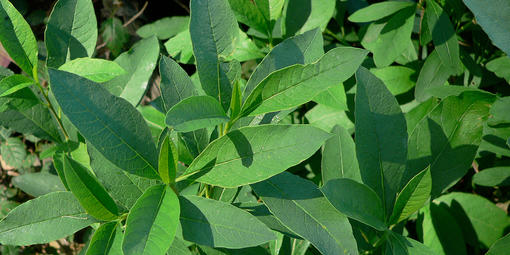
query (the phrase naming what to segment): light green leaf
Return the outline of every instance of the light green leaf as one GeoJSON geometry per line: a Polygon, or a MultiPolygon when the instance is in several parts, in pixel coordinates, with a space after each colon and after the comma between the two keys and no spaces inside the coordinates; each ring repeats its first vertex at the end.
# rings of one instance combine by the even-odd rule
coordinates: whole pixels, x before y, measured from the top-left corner
{"type": "Polygon", "coordinates": [[[230,7],[232,8],[238,21],[249,26],[254,29],[259,31],[270,37],[272,33],[276,20],[281,14],[282,9],[284,0],[257,0],[253,1],[249,0],[229,0],[230,7]]]}
{"type": "Polygon", "coordinates": [[[318,189],[316,185],[311,182],[286,172],[284,172],[265,181],[251,185],[256,194],[260,197],[272,213],[283,225],[310,242],[323,254],[358,254],[357,247],[348,219],[334,208],[324,197],[318,189]]]}
{"type": "Polygon", "coordinates": [[[226,122],[230,119],[226,114],[221,105],[214,97],[208,96],[193,96],[185,99],[174,105],[167,113],[165,122],[169,127],[173,127],[177,132],[188,132],[221,124],[226,122]]]}
{"type": "Polygon", "coordinates": [[[295,0],[291,1],[286,1],[282,20],[285,37],[287,37],[303,33],[318,27],[322,30],[324,30],[334,14],[336,2],[335,0],[295,0]]]}
{"type": "Polygon", "coordinates": [[[114,221],[115,222],[108,222],[101,225],[94,233],[87,249],[86,255],[106,254],[111,255],[122,255],[122,250],[121,246],[123,235],[121,227],[119,223],[114,221]]]}
{"type": "Polygon", "coordinates": [[[174,16],[170,17],[166,17],[158,20],[152,23],[147,24],[139,28],[136,32],[139,36],[143,38],[147,38],[152,36],[156,36],[159,40],[163,40],[168,39],[188,29],[190,17],[188,16],[174,16]]]}
{"type": "Polygon", "coordinates": [[[161,76],[161,80],[160,85],[161,95],[165,108],[165,112],[184,99],[193,96],[197,96],[199,95],[198,91],[188,75],[174,60],[165,56],[162,56],[159,65],[159,71],[161,76]]]}
{"type": "Polygon", "coordinates": [[[178,160],[178,154],[177,149],[174,144],[170,139],[169,136],[166,136],[161,146],[159,155],[158,168],[158,172],[164,183],[168,184],[175,182],[176,172],[177,174],[178,160]]]}
{"type": "Polygon", "coordinates": [[[330,180],[340,178],[348,178],[357,181],[361,183],[361,179],[359,167],[355,152],[355,145],[349,132],[344,128],[336,124],[330,132],[335,135],[327,140],[322,149],[322,159],[321,163],[322,173],[322,183],[325,184],[330,180]]]}
{"type": "Polygon", "coordinates": [[[67,72],[49,69],[51,89],[63,112],[86,139],[109,160],[120,168],[130,173],[149,178],[157,178],[157,149],[151,139],[151,133],[140,113],[125,100],[110,94],[100,85],[89,80],[67,72]]]}
{"type": "Polygon", "coordinates": [[[375,21],[384,18],[393,14],[399,11],[408,7],[414,6],[414,2],[388,1],[372,4],[355,12],[348,17],[348,21],[360,23],[375,21]]]}
{"type": "Polygon", "coordinates": [[[45,172],[38,172],[36,173],[28,173],[14,177],[11,181],[13,185],[22,190],[26,193],[34,197],[38,197],[52,192],[60,191],[64,191],[66,190],[62,183],[57,175],[52,174],[45,172]]]}
{"type": "Polygon", "coordinates": [[[169,55],[175,59],[180,63],[187,64],[193,64],[195,60],[193,54],[193,47],[191,43],[191,37],[190,32],[187,28],[186,30],[178,34],[174,37],[168,40],[164,45],[169,55]]]}
{"type": "Polygon", "coordinates": [[[118,209],[115,203],[104,188],[90,171],[82,165],[66,155],[64,158],[64,172],[66,181],[71,191],[77,198],[80,203],[87,212],[94,217],[101,220],[113,220],[117,218],[118,214],[118,209]]]}
{"type": "Polygon", "coordinates": [[[2,97],[10,95],[22,89],[30,86],[34,84],[35,84],[33,80],[25,76],[17,74],[13,75],[0,80],[0,97],[2,97]]]}
{"type": "Polygon", "coordinates": [[[15,168],[20,168],[23,166],[23,162],[26,158],[27,154],[24,143],[19,138],[15,137],[10,137],[1,143],[0,148],[0,155],[2,156],[2,160],[8,165],[15,168]]]}
{"type": "Polygon", "coordinates": [[[78,201],[71,192],[53,192],[26,202],[13,209],[0,223],[0,242],[4,245],[27,245],[47,243],[68,236],[89,225],[97,221],[86,214],[84,209],[80,205],[78,201]]]}
{"type": "Polygon", "coordinates": [[[407,152],[407,141],[408,137],[407,133],[406,122],[397,101],[382,82],[365,68],[361,68],[356,72],[357,85],[355,116],[356,151],[359,162],[361,176],[364,183],[371,188],[378,194],[382,201],[384,210],[387,216],[390,216],[397,193],[399,191],[406,164],[407,152]]]}
{"type": "Polygon", "coordinates": [[[508,56],[503,56],[498,58],[497,58],[490,61],[486,64],[486,68],[490,71],[495,73],[495,75],[499,77],[505,79],[510,85],[510,57],[508,56]]]}
{"type": "Polygon", "coordinates": [[[354,123],[350,120],[345,111],[335,109],[327,106],[321,105],[317,105],[305,114],[305,116],[308,120],[310,125],[315,127],[320,128],[328,132],[332,130],[335,125],[338,125],[346,129],[351,135],[354,131],[354,123]]]}
{"type": "Polygon", "coordinates": [[[98,35],[97,24],[94,8],[91,0],[59,0],[55,5],[49,18],[47,28],[45,31],[45,42],[48,56],[47,61],[48,67],[57,68],[66,62],[78,58],[92,56],[95,50],[98,35]]]}
{"type": "Polygon", "coordinates": [[[510,234],[507,234],[505,237],[501,238],[494,243],[493,244],[490,248],[486,255],[505,255],[508,251],[510,248],[510,234]]]}
{"type": "Polygon", "coordinates": [[[333,108],[337,110],[348,110],[346,94],[345,93],[344,87],[342,83],[335,85],[324,90],[317,95],[313,100],[314,102],[333,108]]]}
{"type": "Polygon", "coordinates": [[[38,49],[36,39],[29,25],[22,16],[11,3],[9,0],[0,0],[0,32],[0,41],[8,54],[21,69],[31,76],[37,75],[38,49]]]}
{"type": "Polygon", "coordinates": [[[415,72],[413,69],[403,66],[386,66],[388,67],[370,69],[371,72],[385,84],[388,89],[393,95],[397,95],[402,94],[410,90],[415,86],[416,80],[417,79],[413,78],[415,72]]]}
{"type": "Polygon", "coordinates": [[[198,175],[190,177],[200,182],[227,188],[231,188],[253,183],[263,180],[282,172],[306,159],[316,152],[326,139],[330,138],[330,134],[314,127],[303,125],[262,125],[251,127],[244,127],[230,132],[211,143],[207,147],[191,164],[181,178],[185,178],[191,175],[198,175]]]}
{"type": "Polygon", "coordinates": [[[481,171],[477,173],[473,176],[473,183],[482,186],[492,187],[493,186],[510,186],[510,167],[504,166],[506,167],[498,167],[488,168],[481,171]]]}
{"type": "Polygon", "coordinates": [[[109,81],[118,76],[123,75],[127,72],[115,62],[110,61],[102,59],[90,58],[78,58],[65,63],[58,68],[60,70],[76,74],[83,77],[99,83],[105,82],[109,81]]]}
{"type": "Polygon", "coordinates": [[[415,92],[415,96],[417,101],[422,102],[426,100],[431,97],[429,89],[442,86],[446,83],[449,77],[454,74],[452,70],[444,65],[439,57],[438,51],[434,50],[426,59],[424,65],[420,71],[416,85],[415,92]]]}
{"type": "Polygon", "coordinates": [[[179,221],[180,209],[178,197],[170,187],[165,185],[155,185],[146,190],[142,196],[137,201],[131,210],[127,218],[125,234],[122,244],[122,249],[126,255],[134,254],[135,255],[143,255],[148,254],[152,255],[165,254],[169,248],[176,233],[179,221]]]}
{"type": "Polygon", "coordinates": [[[294,65],[272,73],[258,85],[251,93],[243,105],[242,116],[250,115],[252,116],[264,113],[293,108],[311,100],[321,91],[346,80],[354,73],[367,55],[367,51],[358,48],[344,47],[339,47],[330,51],[316,62],[308,65],[294,65]]]}
{"type": "Polygon", "coordinates": [[[249,213],[227,203],[215,200],[194,196],[180,196],[181,216],[180,220],[182,227],[182,233],[185,240],[199,244],[214,247],[218,247],[231,248],[235,249],[260,245],[276,238],[275,234],[271,230],[249,213]]]}

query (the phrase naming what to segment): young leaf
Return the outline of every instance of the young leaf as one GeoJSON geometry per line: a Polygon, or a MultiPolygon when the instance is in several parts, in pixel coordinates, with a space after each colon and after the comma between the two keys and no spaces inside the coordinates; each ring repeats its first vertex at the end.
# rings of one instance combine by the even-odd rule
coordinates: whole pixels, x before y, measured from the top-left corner
{"type": "Polygon", "coordinates": [[[91,80],[98,83],[101,83],[109,81],[118,76],[123,75],[127,72],[115,62],[110,61],[102,59],[90,58],[78,58],[65,63],[57,69],[75,74],[91,80]]]}
{"type": "Polygon", "coordinates": [[[162,56],[159,65],[159,70],[161,77],[160,90],[166,112],[175,105],[184,99],[193,96],[198,96],[198,92],[190,78],[184,70],[173,60],[165,56],[162,56]]]}
{"type": "Polygon", "coordinates": [[[367,55],[367,51],[358,48],[344,47],[339,47],[332,50],[327,53],[315,63],[306,65],[294,65],[274,72],[261,82],[257,86],[246,100],[242,108],[242,116],[254,115],[292,108],[312,100],[321,91],[346,80],[355,72],[367,55]]]}
{"type": "Polygon", "coordinates": [[[275,217],[286,227],[292,231],[310,242],[323,254],[357,254],[357,246],[347,217],[337,211],[324,197],[315,185],[311,182],[286,172],[284,172],[265,181],[251,185],[256,194],[261,197],[264,203],[275,217]]]}
{"type": "Polygon", "coordinates": [[[343,178],[339,179],[334,179],[329,181],[320,189],[324,195],[334,207],[347,216],[370,226],[378,230],[383,231],[386,229],[385,214],[381,200],[375,192],[367,186],[350,179],[343,178]]]}
{"type": "Polygon", "coordinates": [[[25,76],[17,74],[10,76],[0,80],[0,97],[2,97],[7,96],[31,85],[35,84],[33,80],[25,76]]]}
{"type": "Polygon", "coordinates": [[[157,179],[157,153],[156,148],[151,138],[151,133],[143,118],[137,110],[125,100],[110,94],[100,85],[89,80],[67,72],[49,69],[52,91],[63,112],[86,139],[109,160],[120,168],[130,173],[149,178],[157,179]]]}
{"type": "Polygon", "coordinates": [[[230,8],[227,0],[192,0],[190,4],[191,13],[190,32],[193,47],[193,51],[196,59],[197,69],[202,87],[205,92],[219,101],[225,111],[229,109],[230,99],[231,101],[232,86],[227,76],[227,71],[224,65],[222,65],[222,60],[233,53],[238,39],[239,31],[238,25],[234,14],[230,8]]]}
{"type": "Polygon", "coordinates": [[[178,225],[180,212],[179,201],[176,194],[169,186],[163,185],[155,185],[146,190],[142,196],[138,199],[129,214],[126,223],[125,235],[122,244],[122,249],[125,255],[143,255],[148,254],[152,255],[165,254],[173,241],[178,225]]]}
{"type": "Polygon", "coordinates": [[[23,71],[32,76],[36,75],[37,71],[38,55],[38,49],[36,40],[34,34],[33,34],[29,25],[22,16],[11,3],[9,0],[0,0],[0,32],[0,42],[9,55],[23,71]]]}
{"type": "Polygon", "coordinates": [[[106,254],[113,255],[118,255],[122,254],[122,247],[121,247],[123,235],[121,227],[119,223],[114,221],[115,222],[108,222],[101,225],[94,233],[91,240],[86,252],[86,255],[106,254]]]}
{"type": "Polygon", "coordinates": [[[232,188],[260,181],[282,172],[306,159],[318,150],[324,141],[330,137],[328,133],[313,127],[302,125],[262,125],[251,127],[244,127],[230,132],[211,143],[191,164],[181,178],[190,177],[200,182],[227,188],[232,188]]]}
{"type": "Polygon", "coordinates": [[[169,110],[166,115],[166,123],[169,127],[173,127],[177,132],[188,132],[221,124],[226,122],[230,119],[226,114],[221,105],[216,99],[210,96],[194,96],[185,99],[176,104],[171,108],[169,110]]]}
{"type": "Polygon", "coordinates": [[[275,234],[271,230],[249,213],[227,203],[215,200],[194,196],[180,196],[181,215],[180,222],[182,226],[182,233],[185,240],[199,244],[214,247],[220,247],[236,249],[260,245],[276,238],[275,234]]]}
{"type": "Polygon", "coordinates": [[[389,1],[372,4],[362,9],[358,10],[349,16],[348,21],[360,23],[375,21],[384,18],[393,14],[405,8],[410,7],[415,5],[411,2],[389,1]]]}
{"type": "Polygon", "coordinates": [[[118,209],[115,203],[104,188],[92,174],[89,170],[79,163],[75,161],[66,155],[64,158],[64,172],[67,183],[71,191],[77,198],[80,203],[87,212],[94,217],[101,220],[115,220],[118,216],[118,209]]]}
{"type": "Polygon", "coordinates": [[[158,171],[160,176],[164,183],[168,184],[175,182],[176,175],[178,163],[178,153],[176,148],[173,142],[171,141],[169,136],[166,136],[161,146],[160,153],[159,152],[158,171]]]}
{"type": "Polygon", "coordinates": [[[402,178],[405,170],[407,155],[407,141],[408,137],[405,119],[396,100],[383,83],[365,68],[361,68],[356,72],[357,86],[355,115],[356,123],[356,152],[359,163],[361,176],[364,183],[371,188],[378,194],[382,201],[384,210],[387,216],[391,213],[397,192],[400,190],[402,178]]]}
{"type": "Polygon", "coordinates": [[[328,139],[325,143],[322,149],[322,159],[321,163],[322,175],[322,183],[325,184],[330,180],[340,178],[348,178],[361,183],[361,179],[359,167],[355,152],[355,144],[347,130],[339,125],[335,125],[331,132],[334,136],[328,139]]]}
{"type": "Polygon", "coordinates": [[[0,223],[0,242],[4,245],[28,245],[45,243],[66,237],[91,224],[97,221],[85,213],[85,210],[81,207],[79,202],[71,192],[54,192],[43,196],[33,199],[18,206],[9,213],[0,223]]]}
{"type": "Polygon", "coordinates": [[[492,187],[493,186],[510,186],[510,167],[494,167],[492,168],[488,168],[481,171],[477,173],[473,176],[473,183],[482,186],[492,187]]]}
{"type": "Polygon", "coordinates": [[[59,0],[55,5],[49,18],[47,28],[45,32],[45,43],[48,54],[47,67],[57,68],[66,62],[77,58],[86,57],[90,57],[94,52],[96,45],[98,33],[97,28],[97,23],[94,8],[91,0],[59,0]]]}
{"type": "Polygon", "coordinates": [[[389,224],[395,224],[405,219],[421,208],[427,201],[430,197],[430,194],[432,186],[432,181],[430,173],[430,167],[428,167],[422,171],[411,179],[402,190],[398,195],[395,204],[392,214],[389,221],[389,224]]]}

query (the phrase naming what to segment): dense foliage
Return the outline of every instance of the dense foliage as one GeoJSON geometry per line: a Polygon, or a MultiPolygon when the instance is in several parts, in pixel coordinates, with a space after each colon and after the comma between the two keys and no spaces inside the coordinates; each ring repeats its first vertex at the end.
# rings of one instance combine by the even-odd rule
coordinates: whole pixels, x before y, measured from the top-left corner
{"type": "Polygon", "coordinates": [[[164,1],[166,6],[190,12],[189,16],[151,17],[143,12],[153,4],[138,6],[128,1],[57,0],[48,13],[24,1],[0,0],[0,75],[1,174],[0,179],[0,254],[62,253],[147,255],[180,254],[254,254],[289,255],[322,254],[481,254],[502,255],[510,253],[510,219],[508,215],[510,176],[510,0],[455,0],[385,1],[347,0],[215,0],[164,1]]]}

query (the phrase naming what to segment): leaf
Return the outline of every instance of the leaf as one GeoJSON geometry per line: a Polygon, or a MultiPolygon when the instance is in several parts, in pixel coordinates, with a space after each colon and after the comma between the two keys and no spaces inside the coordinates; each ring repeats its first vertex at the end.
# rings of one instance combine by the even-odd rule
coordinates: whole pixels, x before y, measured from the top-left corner
{"type": "Polygon", "coordinates": [[[486,247],[490,247],[495,242],[506,233],[508,226],[510,226],[510,220],[505,211],[500,208],[485,198],[477,195],[465,193],[453,192],[435,199],[434,202],[447,204],[453,217],[455,218],[463,232],[466,241],[473,246],[478,244],[479,242],[486,247]],[[478,240],[467,237],[474,234],[478,240]]]}
{"type": "Polygon", "coordinates": [[[27,245],[47,243],[70,235],[96,222],[96,220],[86,214],[84,209],[80,205],[78,201],[71,192],[53,192],[26,202],[13,209],[0,223],[0,242],[4,245],[27,245]]]}
{"type": "Polygon", "coordinates": [[[94,8],[91,0],[59,0],[55,5],[50,15],[45,33],[45,43],[48,55],[47,62],[47,67],[57,68],[66,62],[73,59],[92,56],[95,50],[98,35],[96,18],[94,8]]]}
{"type": "Polygon", "coordinates": [[[35,84],[33,80],[25,76],[17,74],[13,75],[0,80],[0,97],[2,97],[7,96],[31,85],[35,84]]]}
{"type": "Polygon", "coordinates": [[[370,187],[378,194],[382,201],[384,210],[388,217],[391,213],[396,195],[399,190],[404,173],[407,155],[407,141],[408,137],[405,119],[402,113],[397,101],[382,82],[365,68],[361,68],[356,72],[357,86],[357,91],[355,101],[356,154],[359,162],[361,176],[363,183],[370,187]]]}
{"type": "Polygon", "coordinates": [[[493,186],[510,186],[510,167],[494,167],[492,168],[488,168],[481,171],[477,173],[473,176],[473,183],[482,186],[492,187],[493,186]]]}
{"type": "Polygon", "coordinates": [[[336,2],[335,0],[295,0],[287,2],[282,15],[282,20],[285,37],[296,35],[319,27],[321,31],[324,30],[334,14],[336,2]]]}
{"type": "Polygon", "coordinates": [[[330,51],[316,62],[308,65],[293,65],[275,72],[259,83],[246,100],[242,109],[242,116],[250,116],[292,108],[312,100],[320,91],[344,81],[348,79],[356,70],[367,55],[366,51],[358,48],[344,47],[339,47],[330,51]]]}
{"type": "Polygon", "coordinates": [[[158,172],[164,183],[168,184],[173,182],[174,184],[177,171],[178,163],[178,153],[174,143],[170,140],[169,136],[166,136],[161,147],[159,155],[158,168],[158,172]]]}
{"type": "Polygon", "coordinates": [[[339,84],[328,88],[319,93],[313,100],[316,103],[331,107],[336,109],[337,110],[348,110],[347,101],[347,100],[343,84],[339,84]]]}
{"type": "Polygon", "coordinates": [[[408,7],[414,6],[414,3],[410,2],[390,1],[385,1],[387,2],[382,2],[369,5],[369,6],[356,11],[348,17],[348,21],[360,23],[375,21],[384,18],[393,14],[399,11],[408,7]]]}
{"type": "Polygon", "coordinates": [[[434,251],[425,245],[415,240],[408,237],[405,237],[392,231],[390,231],[388,236],[386,244],[386,254],[391,255],[389,254],[395,255],[393,254],[404,255],[427,255],[436,254],[434,251]]]}
{"type": "Polygon", "coordinates": [[[232,131],[210,143],[207,147],[192,163],[179,179],[190,177],[196,181],[226,188],[232,188],[261,181],[282,172],[306,159],[318,150],[324,141],[330,137],[328,133],[316,128],[304,125],[263,125],[251,127],[245,127],[232,131]]]}
{"type": "Polygon", "coordinates": [[[497,240],[490,248],[486,255],[503,255],[507,252],[510,247],[510,234],[507,234],[506,236],[497,240]]]}
{"type": "Polygon", "coordinates": [[[123,51],[130,39],[130,35],[128,31],[124,28],[121,20],[115,17],[109,18],[102,22],[100,30],[101,36],[104,42],[106,42],[106,47],[111,51],[113,56],[117,56],[123,51]]]}
{"type": "Polygon", "coordinates": [[[68,156],[64,156],[64,168],[63,166],[66,181],[70,189],[87,212],[94,217],[101,220],[113,220],[118,218],[118,209],[115,203],[104,188],[92,174],[89,170],[79,163],[75,161],[68,156]]]}
{"type": "Polygon", "coordinates": [[[101,83],[109,81],[116,77],[117,77],[126,73],[126,71],[116,63],[108,60],[92,58],[77,58],[65,63],[58,68],[59,70],[69,72],[83,77],[91,80],[98,83],[101,83]]]}
{"type": "Polygon", "coordinates": [[[351,179],[343,178],[335,179],[329,181],[320,189],[329,202],[339,211],[349,217],[366,224],[378,230],[383,231],[386,229],[385,214],[381,200],[375,192],[367,186],[351,179]]]}
{"type": "Polygon", "coordinates": [[[414,77],[415,70],[404,66],[386,66],[388,67],[370,69],[371,72],[385,84],[388,89],[393,95],[397,95],[402,94],[410,90],[415,86],[416,80],[414,77]]]}
{"type": "Polygon", "coordinates": [[[197,96],[199,95],[198,91],[195,87],[190,78],[184,70],[173,60],[165,56],[162,56],[159,65],[159,70],[161,77],[160,87],[161,95],[165,108],[165,112],[184,99],[193,96],[197,96]]]}
{"type": "Polygon", "coordinates": [[[127,218],[125,234],[122,244],[122,249],[126,255],[134,254],[138,255],[147,254],[156,255],[161,254],[165,254],[169,248],[175,235],[178,225],[180,212],[179,201],[177,196],[169,186],[163,185],[155,185],[146,190],[142,196],[137,201],[131,210],[127,218]]]}
{"type": "Polygon", "coordinates": [[[278,17],[281,13],[283,5],[283,1],[281,0],[272,1],[266,0],[229,0],[230,7],[231,7],[238,21],[249,26],[250,27],[259,31],[270,37],[271,37],[272,31],[276,21],[275,17],[278,17]]]}
{"type": "Polygon", "coordinates": [[[186,30],[178,34],[174,37],[168,40],[164,45],[166,49],[170,56],[174,58],[177,62],[185,64],[193,64],[195,60],[193,54],[193,47],[191,43],[191,37],[190,32],[187,28],[186,30]]]}
{"type": "Polygon", "coordinates": [[[426,100],[431,97],[429,89],[442,86],[446,83],[448,79],[453,73],[451,69],[444,65],[439,57],[439,54],[435,49],[426,59],[424,64],[419,74],[415,89],[415,97],[417,101],[422,102],[426,100]]]}
{"type": "Polygon", "coordinates": [[[37,75],[38,49],[36,39],[30,28],[29,24],[25,21],[23,17],[8,0],[0,0],[0,32],[0,41],[3,47],[9,55],[23,71],[32,76],[37,75]]]}
{"type": "Polygon", "coordinates": [[[493,104],[490,110],[490,117],[488,120],[488,124],[492,126],[495,126],[501,124],[506,124],[510,123],[510,118],[508,115],[508,113],[510,109],[510,97],[501,97],[503,98],[498,98],[493,104]]]}
{"type": "Polygon", "coordinates": [[[14,177],[11,181],[14,186],[22,190],[26,193],[34,197],[38,197],[52,192],[62,191],[66,190],[58,176],[49,173],[43,172],[38,172],[36,173],[27,173],[14,177]]]}
{"type": "Polygon", "coordinates": [[[94,233],[87,249],[86,255],[105,254],[112,255],[118,255],[122,254],[121,244],[123,236],[122,232],[121,227],[118,222],[108,222],[101,225],[94,233]]]}
{"type": "Polygon", "coordinates": [[[133,105],[138,105],[146,91],[149,79],[157,64],[159,53],[159,44],[157,38],[153,37],[149,37],[138,42],[128,51],[123,53],[118,57],[114,61],[126,71],[126,74],[117,77],[105,83],[104,87],[113,94],[121,97],[125,99],[133,105]]]}
{"type": "Polygon", "coordinates": [[[354,131],[354,124],[349,118],[346,114],[346,112],[341,110],[337,110],[333,108],[322,105],[317,105],[305,114],[305,116],[308,120],[310,125],[319,128],[323,129],[325,131],[330,132],[336,124],[346,129],[351,135],[354,131]]]}
{"type": "Polygon", "coordinates": [[[226,114],[221,105],[214,97],[208,96],[193,96],[185,99],[174,105],[167,113],[165,122],[167,126],[172,127],[179,132],[188,132],[203,128],[214,126],[227,122],[229,118],[226,114]]]}
{"type": "Polygon", "coordinates": [[[470,168],[475,155],[482,138],[483,124],[488,115],[489,107],[495,98],[487,94],[475,92],[465,92],[457,97],[449,97],[445,99],[424,118],[419,122],[409,138],[408,147],[408,160],[405,180],[409,179],[425,168],[430,164],[430,168],[432,179],[432,189],[431,193],[432,199],[436,197],[445,189],[449,187],[463,176],[470,168]]]}
{"type": "Polygon", "coordinates": [[[221,65],[222,59],[232,54],[238,39],[239,31],[238,25],[234,14],[230,8],[227,0],[193,0],[190,4],[191,13],[190,28],[190,33],[199,76],[202,87],[206,94],[212,96],[220,102],[224,110],[228,110],[231,98],[232,86],[227,76],[227,70],[221,65]]]}
{"type": "Polygon", "coordinates": [[[316,186],[311,182],[286,172],[275,176],[265,181],[251,185],[256,194],[260,197],[271,212],[283,225],[310,242],[323,254],[357,254],[357,246],[348,219],[337,211],[323,196],[316,186]]]}
{"type": "Polygon", "coordinates": [[[27,156],[24,143],[20,139],[16,137],[10,137],[0,144],[0,155],[2,156],[2,160],[8,165],[15,168],[20,168],[23,166],[23,162],[27,156]]]}
{"type": "Polygon", "coordinates": [[[331,131],[334,136],[328,139],[323,146],[322,151],[322,159],[321,163],[322,175],[322,183],[325,184],[330,180],[340,178],[348,178],[361,183],[361,179],[359,167],[355,152],[355,144],[347,130],[339,125],[335,125],[331,131]]]}
{"type": "Polygon", "coordinates": [[[456,34],[452,24],[451,23],[446,12],[444,12],[438,4],[432,0],[427,0],[427,21],[428,29],[430,30],[437,54],[443,65],[454,73],[458,73],[462,72],[462,65],[460,61],[459,48],[456,34]]]}
{"type": "Polygon", "coordinates": [[[411,110],[405,114],[406,121],[408,130],[408,136],[410,136],[420,121],[427,117],[432,110],[439,104],[438,100],[431,98],[415,107],[411,110]]]}
{"type": "Polygon", "coordinates": [[[191,251],[188,248],[185,242],[185,241],[182,240],[176,237],[173,241],[171,245],[166,254],[169,255],[192,255],[191,251]]]}
{"type": "Polygon", "coordinates": [[[490,61],[486,64],[486,68],[497,76],[504,79],[509,83],[510,83],[510,57],[508,56],[503,56],[498,58],[497,58],[490,61]]]}
{"type": "Polygon", "coordinates": [[[231,248],[235,249],[260,245],[276,238],[273,232],[249,213],[227,203],[215,200],[194,196],[180,196],[181,216],[180,222],[182,226],[182,232],[184,239],[201,245],[205,245],[213,247],[218,247],[231,248]]]}
{"type": "Polygon", "coordinates": [[[510,55],[510,36],[506,28],[510,27],[510,18],[507,14],[510,10],[510,2],[503,0],[492,1],[489,6],[485,1],[479,0],[463,0],[464,4],[472,11],[475,16],[477,22],[487,34],[491,40],[493,44],[502,50],[508,55],[510,55]]]}
{"type": "Polygon", "coordinates": [[[63,112],[86,139],[109,160],[120,168],[130,173],[149,178],[157,179],[157,155],[156,148],[151,139],[150,131],[141,115],[126,101],[110,94],[100,85],[91,81],[67,72],[49,69],[51,89],[63,112]]]}
{"type": "Polygon", "coordinates": [[[171,17],[166,17],[155,21],[155,22],[147,24],[139,28],[136,32],[139,36],[143,38],[147,38],[152,36],[156,36],[160,40],[164,40],[173,37],[183,31],[187,30],[189,25],[189,20],[190,20],[189,16],[173,16],[171,17]]]}
{"type": "Polygon", "coordinates": [[[412,178],[406,185],[398,195],[395,204],[392,214],[389,221],[390,224],[395,224],[405,219],[421,208],[427,201],[430,197],[430,194],[432,186],[432,181],[430,173],[430,167],[428,167],[422,171],[412,178]]]}

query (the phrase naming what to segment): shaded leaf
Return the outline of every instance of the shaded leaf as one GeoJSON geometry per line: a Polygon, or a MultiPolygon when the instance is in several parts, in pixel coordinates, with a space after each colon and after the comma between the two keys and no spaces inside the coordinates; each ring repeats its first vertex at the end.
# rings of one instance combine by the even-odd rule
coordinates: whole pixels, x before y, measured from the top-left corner
{"type": "Polygon", "coordinates": [[[214,97],[208,96],[193,96],[185,99],[174,105],[167,113],[165,122],[169,127],[173,127],[177,132],[188,132],[203,128],[214,126],[227,122],[229,119],[219,102],[214,97]]]}

